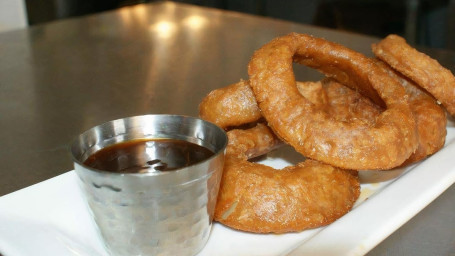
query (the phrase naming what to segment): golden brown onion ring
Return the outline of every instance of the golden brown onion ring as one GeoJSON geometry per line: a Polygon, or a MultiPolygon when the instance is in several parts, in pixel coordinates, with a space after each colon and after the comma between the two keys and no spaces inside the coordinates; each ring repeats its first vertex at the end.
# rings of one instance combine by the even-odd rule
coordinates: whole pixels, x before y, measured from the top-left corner
{"type": "Polygon", "coordinates": [[[259,124],[255,127],[247,130],[232,130],[228,132],[229,142],[227,150],[223,175],[214,217],[216,221],[235,229],[257,233],[279,233],[299,231],[329,224],[345,214],[350,210],[359,196],[360,188],[357,172],[339,169],[313,160],[307,160],[297,165],[278,170],[261,164],[249,162],[248,158],[265,153],[276,145],[277,140],[274,134],[264,124],[259,124]]]}
{"type": "MultiPolygon", "coordinates": [[[[203,119],[212,122],[225,129],[255,122],[262,118],[262,115],[248,81],[241,80],[240,82],[221,88],[213,90],[203,99],[199,105],[199,116],[203,119]]],[[[297,86],[300,93],[314,104],[319,105],[325,104],[327,102],[325,93],[322,89],[320,82],[297,82],[297,86]]]]}
{"type": "Polygon", "coordinates": [[[403,163],[416,149],[418,144],[417,131],[414,118],[407,100],[405,90],[396,80],[392,78],[372,60],[359,53],[338,44],[322,39],[303,34],[292,33],[286,36],[274,39],[255,52],[249,64],[250,85],[263,115],[270,126],[278,136],[291,145],[299,152],[308,157],[339,167],[347,169],[390,169],[403,163]],[[344,84],[359,91],[368,96],[377,103],[384,103],[386,108],[377,118],[373,125],[353,120],[346,122],[334,120],[325,112],[314,108],[313,104],[300,95],[297,89],[292,65],[293,61],[301,63],[314,68],[344,84]]]}
{"type": "Polygon", "coordinates": [[[441,66],[438,62],[427,55],[418,51],[406,43],[405,39],[397,35],[390,35],[378,43],[372,45],[373,53],[380,59],[405,76],[412,80],[431,94],[444,105],[448,112],[453,116],[455,115],[455,78],[451,72],[451,71],[441,66]]]}

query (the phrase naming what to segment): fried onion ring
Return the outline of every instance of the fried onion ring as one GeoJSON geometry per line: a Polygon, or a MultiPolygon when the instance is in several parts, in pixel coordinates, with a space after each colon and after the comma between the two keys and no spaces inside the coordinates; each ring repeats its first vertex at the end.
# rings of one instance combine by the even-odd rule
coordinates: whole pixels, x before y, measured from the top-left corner
{"type": "Polygon", "coordinates": [[[263,115],[270,126],[278,136],[291,145],[299,152],[310,158],[339,167],[347,169],[389,169],[400,165],[416,150],[418,143],[415,121],[408,102],[405,90],[396,80],[392,78],[372,60],[359,53],[338,44],[303,34],[292,34],[274,39],[255,52],[249,64],[248,71],[250,78],[250,85],[263,115]],[[300,95],[297,89],[292,66],[293,61],[303,64],[316,69],[342,83],[367,95],[377,104],[383,104],[387,107],[376,119],[372,125],[354,120],[347,122],[333,120],[327,113],[314,108],[313,104],[300,95]]]}
{"type": "Polygon", "coordinates": [[[226,155],[223,175],[214,217],[216,221],[235,229],[257,233],[279,233],[300,231],[329,224],[345,214],[352,208],[360,193],[360,187],[357,172],[339,169],[313,160],[307,160],[294,166],[287,167],[281,170],[277,170],[271,167],[247,161],[250,157],[265,153],[276,145],[277,140],[274,134],[264,124],[259,124],[255,127],[247,130],[232,130],[227,133],[229,140],[226,155]]]}
{"type": "Polygon", "coordinates": [[[378,43],[371,46],[375,55],[396,70],[413,81],[434,96],[437,100],[443,104],[449,113],[453,116],[455,115],[455,78],[451,72],[451,71],[441,66],[438,62],[427,55],[418,51],[406,43],[405,39],[397,35],[389,35],[378,43]]]}

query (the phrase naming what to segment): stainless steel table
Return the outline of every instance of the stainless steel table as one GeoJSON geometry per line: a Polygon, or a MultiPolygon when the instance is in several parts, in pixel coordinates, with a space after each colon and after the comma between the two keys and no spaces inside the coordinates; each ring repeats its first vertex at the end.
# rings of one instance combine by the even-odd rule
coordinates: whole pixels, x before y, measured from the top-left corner
{"type": "MultiPolygon", "coordinates": [[[[72,169],[72,162],[68,152],[68,144],[79,133],[102,122],[123,117],[152,113],[170,113],[196,116],[198,103],[211,90],[247,78],[247,64],[253,51],[274,37],[292,32],[309,33],[335,41],[370,55],[370,45],[376,38],[299,24],[229,12],[166,2],[124,8],[116,11],[78,18],[65,20],[0,34],[0,146],[0,196],[48,179],[72,169]]],[[[455,188],[453,184],[445,193],[369,253],[369,255],[455,255],[455,188]]],[[[428,49],[430,54],[454,72],[455,66],[455,53],[428,49]]],[[[311,81],[321,77],[317,72],[302,67],[296,67],[296,77],[311,81]]]]}

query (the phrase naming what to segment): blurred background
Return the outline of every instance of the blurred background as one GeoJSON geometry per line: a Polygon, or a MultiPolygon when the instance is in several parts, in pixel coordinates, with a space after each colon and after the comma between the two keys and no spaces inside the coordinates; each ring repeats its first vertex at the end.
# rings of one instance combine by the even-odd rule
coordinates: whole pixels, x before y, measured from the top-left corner
{"type": "MultiPolygon", "coordinates": [[[[331,28],[383,37],[388,34],[395,33],[405,37],[410,43],[423,46],[455,50],[455,0],[288,0],[284,1],[278,0],[177,0],[177,2],[240,12],[331,28]]],[[[152,0],[18,0],[0,0],[0,31],[18,27],[31,26],[47,22],[101,12],[138,4],[153,2],[152,0]]]]}

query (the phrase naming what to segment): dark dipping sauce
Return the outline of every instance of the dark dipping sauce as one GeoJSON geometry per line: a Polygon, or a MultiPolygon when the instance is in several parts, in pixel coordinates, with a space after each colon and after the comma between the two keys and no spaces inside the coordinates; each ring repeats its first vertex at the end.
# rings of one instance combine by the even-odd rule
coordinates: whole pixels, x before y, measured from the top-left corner
{"type": "Polygon", "coordinates": [[[170,139],[138,139],[111,145],[96,152],[85,160],[84,164],[96,169],[110,172],[121,173],[143,173],[165,171],[171,171],[192,165],[202,161],[214,155],[214,152],[202,146],[182,140],[170,139]]]}

